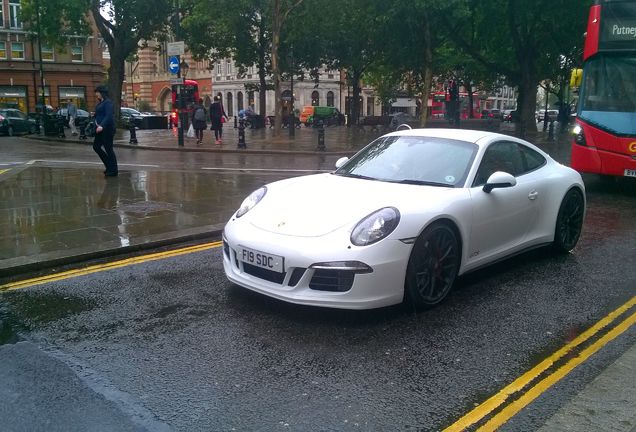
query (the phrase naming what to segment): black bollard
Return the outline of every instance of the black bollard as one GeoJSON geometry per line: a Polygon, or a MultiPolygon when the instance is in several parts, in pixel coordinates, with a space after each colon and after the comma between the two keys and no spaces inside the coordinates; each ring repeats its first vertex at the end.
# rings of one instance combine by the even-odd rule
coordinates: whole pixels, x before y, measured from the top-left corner
{"type": "Polygon", "coordinates": [[[238,116],[234,116],[234,129],[237,129],[238,125],[238,116]]]}
{"type": "Polygon", "coordinates": [[[322,120],[320,120],[318,124],[318,143],[317,150],[320,151],[324,151],[326,150],[325,143],[325,133],[324,124],[322,120]]]}
{"type": "Polygon", "coordinates": [[[66,138],[64,129],[65,127],[65,122],[63,117],[58,116],[57,120],[58,136],[60,138],[66,138]]]}
{"type": "Polygon", "coordinates": [[[548,133],[548,138],[549,140],[553,140],[554,138],[554,122],[551,121],[549,124],[548,133]]]}
{"type": "Polygon", "coordinates": [[[87,128],[88,121],[81,121],[78,126],[79,134],[79,140],[85,140],[87,139],[86,130],[86,126],[87,128]]]}
{"type": "Polygon", "coordinates": [[[242,149],[246,149],[245,134],[245,126],[244,121],[242,118],[239,122],[238,131],[238,148],[242,149]]]}
{"type": "Polygon", "coordinates": [[[130,137],[129,144],[138,144],[138,141],[136,135],[136,129],[134,124],[131,119],[129,126],[130,137]]]}

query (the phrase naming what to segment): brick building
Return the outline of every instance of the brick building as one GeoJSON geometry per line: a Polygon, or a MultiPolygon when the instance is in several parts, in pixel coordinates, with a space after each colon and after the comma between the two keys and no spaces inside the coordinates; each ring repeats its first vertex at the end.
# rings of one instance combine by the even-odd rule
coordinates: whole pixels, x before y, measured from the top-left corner
{"type": "MultiPolygon", "coordinates": [[[[41,98],[40,59],[37,40],[30,37],[31,33],[20,20],[20,0],[0,0],[0,106],[16,107],[24,112],[34,112],[41,98]]],[[[41,46],[45,101],[47,105],[55,107],[65,104],[71,98],[77,106],[91,110],[95,105],[94,88],[104,82],[105,74],[102,62],[102,51],[100,47],[99,38],[95,36],[83,37],[72,37],[68,45],[60,51],[43,42],[41,46]]]]}

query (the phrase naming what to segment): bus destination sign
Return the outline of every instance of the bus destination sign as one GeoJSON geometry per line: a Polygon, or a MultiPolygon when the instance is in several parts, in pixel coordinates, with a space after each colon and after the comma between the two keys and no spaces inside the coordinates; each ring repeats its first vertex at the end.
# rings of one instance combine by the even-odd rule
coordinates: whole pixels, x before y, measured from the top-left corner
{"type": "Polygon", "coordinates": [[[619,3],[607,3],[603,6],[601,18],[601,31],[599,41],[599,50],[604,51],[613,51],[634,50],[636,47],[636,3],[619,3]]]}

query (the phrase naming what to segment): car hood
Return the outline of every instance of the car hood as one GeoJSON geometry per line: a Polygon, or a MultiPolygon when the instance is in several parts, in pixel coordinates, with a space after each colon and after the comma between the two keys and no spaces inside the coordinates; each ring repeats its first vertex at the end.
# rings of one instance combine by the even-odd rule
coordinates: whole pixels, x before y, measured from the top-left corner
{"type": "Polygon", "coordinates": [[[307,237],[322,236],[341,228],[351,230],[362,218],[379,209],[390,206],[395,207],[402,212],[410,212],[416,202],[426,202],[428,208],[433,208],[435,202],[441,202],[453,189],[438,187],[400,184],[344,177],[331,174],[319,174],[280,181],[269,185],[267,195],[247,215],[251,224],[260,229],[284,235],[307,237]]]}

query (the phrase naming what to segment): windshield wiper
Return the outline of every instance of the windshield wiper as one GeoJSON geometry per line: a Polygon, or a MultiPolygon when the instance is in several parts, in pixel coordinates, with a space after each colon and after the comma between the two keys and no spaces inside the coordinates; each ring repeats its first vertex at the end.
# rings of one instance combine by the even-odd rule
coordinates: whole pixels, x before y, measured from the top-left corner
{"type": "Polygon", "coordinates": [[[341,176],[354,178],[370,180],[378,180],[378,179],[373,177],[356,174],[349,173],[339,174],[341,173],[336,173],[336,175],[340,175],[341,176]]]}
{"type": "Polygon", "coordinates": [[[401,184],[420,185],[432,186],[443,187],[448,187],[453,188],[454,186],[450,184],[437,182],[409,179],[405,179],[401,180],[391,181],[393,182],[401,184]]]}

